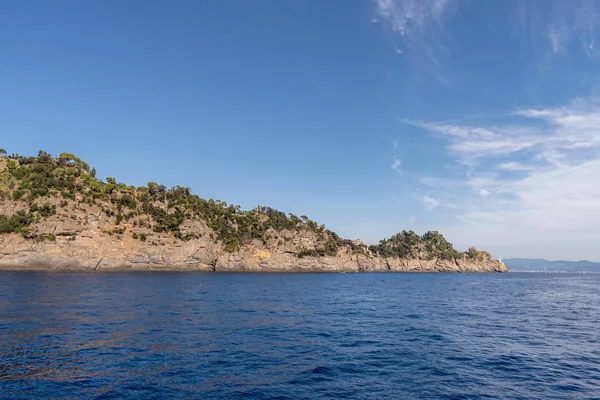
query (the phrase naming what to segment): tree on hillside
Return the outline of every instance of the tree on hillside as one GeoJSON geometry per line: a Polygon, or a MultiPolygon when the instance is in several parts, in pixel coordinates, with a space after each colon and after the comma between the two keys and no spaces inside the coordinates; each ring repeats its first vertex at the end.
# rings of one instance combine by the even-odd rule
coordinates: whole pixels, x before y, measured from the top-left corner
{"type": "Polygon", "coordinates": [[[0,155],[6,155],[7,153],[7,152],[4,148],[0,148],[0,155]]]}
{"type": "Polygon", "coordinates": [[[52,156],[48,153],[42,150],[38,151],[37,162],[41,163],[45,163],[47,164],[52,162],[52,156]]]}
{"type": "Polygon", "coordinates": [[[61,160],[70,161],[76,161],[78,158],[73,154],[64,152],[60,154],[59,157],[61,160]]]}

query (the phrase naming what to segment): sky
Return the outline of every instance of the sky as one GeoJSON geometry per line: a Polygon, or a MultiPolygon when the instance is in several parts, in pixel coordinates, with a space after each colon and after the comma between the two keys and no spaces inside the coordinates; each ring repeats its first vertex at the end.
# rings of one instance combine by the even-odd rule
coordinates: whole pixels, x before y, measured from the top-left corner
{"type": "Polygon", "coordinates": [[[8,0],[0,2],[0,145],[11,153],[34,155],[42,149],[53,154],[71,151],[97,168],[99,177],[115,177],[117,181],[140,186],[150,181],[189,187],[201,197],[219,199],[249,209],[261,204],[312,218],[345,237],[374,243],[406,228],[421,233],[437,229],[461,251],[473,246],[490,251],[496,257],[534,257],[600,260],[600,44],[596,42],[600,26],[600,2],[579,0],[291,0],[65,1],[8,0]]]}

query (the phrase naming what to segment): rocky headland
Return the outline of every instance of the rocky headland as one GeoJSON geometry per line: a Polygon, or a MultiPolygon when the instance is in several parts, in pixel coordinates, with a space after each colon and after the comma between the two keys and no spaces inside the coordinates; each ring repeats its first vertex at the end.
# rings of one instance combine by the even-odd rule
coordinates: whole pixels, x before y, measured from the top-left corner
{"type": "Polygon", "coordinates": [[[420,236],[411,231],[404,231],[375,245],[367,246],[359,240],[347,240],[304,216],[299,217],[267,207],[260,207],[247,211],[218,200],[200,198],[188,188],[178,186],[170,189],[153,182],[141,187],[128,186],[109,177],[102,181],[96,177],[96,170],[74,155],[66,153],[53,157],[42,151],[35,157],[8,155],[0,148],[0,270],[93,270],[104,271],[127,270],[137,271],[160,270],[264,272],[388,272],[507,272],[505,265],[485,252],[472,248],[465,252],[458,252],[438,232],[428,232],[420,236]]]}

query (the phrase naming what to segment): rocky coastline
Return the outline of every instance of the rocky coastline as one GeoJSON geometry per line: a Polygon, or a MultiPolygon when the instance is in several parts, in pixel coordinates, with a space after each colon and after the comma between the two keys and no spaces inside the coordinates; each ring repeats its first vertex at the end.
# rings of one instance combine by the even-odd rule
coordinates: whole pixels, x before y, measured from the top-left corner
{"type": "Polygon", "coordinates": [[[55,158],[42,151],[35,157],[0,155],[0,270],[170,271],[255,272],[507,272],[506,266],[486,252],[473,249],[459,253],[438,232],[429,232],[422,236],[404,231],[373,246],[367,246],[359,240],[346,240],[305,216],[299,217],[266,207],[246,211],[218,200],[205,200],[191,193],[191,189],[178,186],[170,189],[152,182],[138,188],[119,183],[114,178],[96,179],[96,170],[72,154],[64,153],[55,158]]]}
{"type": "Polygon", "coordinates": [[[458,260],[381,258],[366,254],[354,254],[341,252],[338,256],[312,257],[299,258],[294,254],[281,250],[270,251],[257,248],[248,248],[236,253],[227,253],[220,250],[216,246],[204,243],[187,243],[181,246],[165,244],[161,245],[139,246],[132,240],[125,238],[118,240],[85,236],[75,240],[67,239],[59,240],[55,243],[30,243],[15,235],[5,235],[0,237],[0,270],[58,270],[89,271],[184,271],[249,272],[507,272],[506,267],[501,262],[492,259],[483,261],[458,260]]]}

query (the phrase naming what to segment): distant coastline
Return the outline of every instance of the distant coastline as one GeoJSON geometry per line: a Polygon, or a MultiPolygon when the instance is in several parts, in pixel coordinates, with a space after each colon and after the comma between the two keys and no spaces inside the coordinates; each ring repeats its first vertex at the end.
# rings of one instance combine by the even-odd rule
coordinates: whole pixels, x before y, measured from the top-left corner
{"type": "Polygon", "coordinates": [[[600,262],[594,262],[585,260],[575,261],[569,261],[561,260],[551,261],[543,259],[508,258],[510,259],[503,259],[503,261],[509,270],[513,272],[551,272],[556,273],[560,272],[569,273],[600,273],[600,262]]]}

